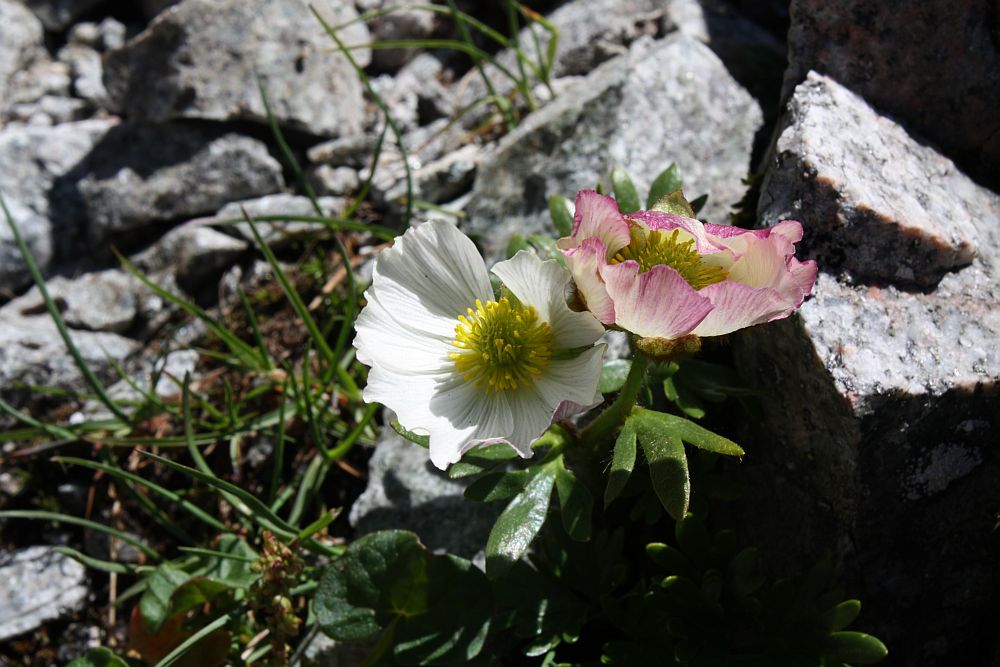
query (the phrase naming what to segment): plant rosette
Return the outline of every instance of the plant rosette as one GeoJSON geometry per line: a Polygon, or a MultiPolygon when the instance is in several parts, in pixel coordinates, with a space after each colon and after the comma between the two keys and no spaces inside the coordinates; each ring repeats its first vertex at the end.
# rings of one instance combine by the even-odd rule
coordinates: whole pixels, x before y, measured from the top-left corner
{"type": "Polygon", "coordinates": [[[591,313],[571,311],[564,296],[571,275],[555,260],[543,261],[525,250],[494,266],[492,272],[503,282],[500,296],[495,295],[484,263],[473,242],[450,223],[431,221],[409,230],[376,259],[371,287],[365,293],[367,303],[356,322],[358,359],[371,368],[363,395],[366,402],[380,402],[395,412],[401,424],[412,433],[429,436],[430,460],[443,470],[473,447],[506,442],[525,458],[532,456],[532,445],[553,421],[594,406],[602,400],[598,387],[605,345],[593,345],[605,329],[591,313]]]}
{"type": "Polygon", "coordinates": [[[801,223],[789,220],[759,231],[700,222],[679,191],[661,199],[651,210],[622,214],[615,199],[585,189],[577,195],[571,236],[558,240],[580,296],[590,311],[603,323],[630,332],[639,338],[639,348],[657,357],[656,351],[688,336],[717,336],[790,315],[810,293],[818,271],[815,261],[801,262],[794,257],[795,245],[803,236],[801,223]]]}

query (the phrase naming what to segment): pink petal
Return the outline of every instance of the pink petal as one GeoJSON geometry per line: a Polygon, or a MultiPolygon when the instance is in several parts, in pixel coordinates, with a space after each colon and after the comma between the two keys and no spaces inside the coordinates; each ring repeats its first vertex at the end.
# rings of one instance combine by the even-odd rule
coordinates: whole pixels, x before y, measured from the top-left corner
{"type": "Polygon", "coordinates": [[[639,265],[634,261],[630,260],[620,264],[604,266],[601,271],[609,295],[614,303],[617,326],[640,336],[673,339],[690,333],[706,316],[712,309],[710,300],[700,295],[671,267],[664,265],[655,266],[648,272],[639,274],[639,265]]]}
{"type": "Polygon", "coordinates": [[[791,257],[788,264],[788,274],[792,282],[799,290],[803,298],[811,294],[817,276],[818,268],[817,263],[813,260],[809,260],[805,262],[801,262],[795,258],[791,257]]]}
{"type": "Polygon", "coordinates": [[[600,239],[595,237],[586,240],[579,247],[564,251],[567,267],[572,275],[578,291],[585,302],[589,311],[604,324],[615,324],[615,309],[600,275],[600,268],[606,264],[606,249],[600,239]]]}
{"type": "Polygon", "coordinates": [[[607,251],[612,254],[629,243],[630,237],[628,224],[620,213],[616,202],[613,198],[599,194],[592,190],[581,190],[576,197],[573,232],[571,241],[572,247],[579,246],[587,239],[597,237],[602,241],[607,251]]]}
{"type": "Polygon", "coordinates": [[[710,299],[714,310],[694,329],[693,333],[700,336],[717,336],[758,324],[786,317],[800,305],[802,299],[789,299],[776,289],[766,288],[755,288],[745,284],[733,281],[725,281],[702,288],[698,293],[710,299]]]}
{"type": "Polygon", "coordinates": [[[715,241],[706,232],[706,226],[698,220],[659,211],[639,211],[629,215],[630,219],[642,222],[651,230],[670,231],[674,229],[681,229],[694,238],[696,250],[701,254],[710,254],[718,252],[726,247],[715,241]]]}

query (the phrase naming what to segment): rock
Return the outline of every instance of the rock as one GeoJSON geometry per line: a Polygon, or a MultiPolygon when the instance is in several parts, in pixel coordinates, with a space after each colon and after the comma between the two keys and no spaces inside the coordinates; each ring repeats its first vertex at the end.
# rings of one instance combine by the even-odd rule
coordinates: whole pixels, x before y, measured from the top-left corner
{"type": "Polygon", "coordinates": [[[990,0],[972,0],[958,4],[947,0],[928,0],[918,3],[873,3],[862,0],[793,0],[790,7],[791,27],[788,34],[789,66],[785,76],[785,99],[811,69],[826,74],[857,93],[882,112],[892,115],[911,131],[917,132],[939,145],[944,152],[991,185],[1000,185],[1000,88],[1000,43],[997,38],[996,4],[990,0]]]}
{"type": "MultiPolygon", "coordinates": [[[[356,168],[364,167],[374,153],[377,143],[377,137],[364,134],[357,134],[322,142],[311,147],[307,152],[308,159],[315,164],[325,164],[335,166],[348,166],[356,168]]],[[[382,147],[390,145],[391,139],[388,135],[382,147]]]]}
{"type": "Polygon", "coordinates": [[[18,121],[34,127],[46,127],[70,122],[83,119],[90,115],[91,105],[81,99],[70,97],[51,95],[45,95],[30,103],[14,105],[9,113],[10,119],[14,121],[18,121]]]}
{"type": "Polygon", "coordinates": [[[78,23],[69,30],[67,37],[67,44],[85,46],[101,52],[108,50],[121,48],[124,44],[127,32],[126,26],[112,17],[106,17],[100,23],[84,22],[78,23]]]}
{"type": "Polygon", "coordinates": [[[196,294],[205,283],[219,274],[247,249],[247,243],[205,226],[195,220],[174,228],[143,251],[130,258],[133,263],[162,287],[170,289],[174,284],[191,294],[196,294]]]}
{"type": "MultiPolygon", "coordinates": [[[[401,0],[362,0],[356,4],[362,13],[392,8],[389,12],[375,17],[368,22],[373,41],[412,39],[421,39],[429,37],[434,33],[437,24],[434,12],[403,6],[409,4],[401,0]]],[[[420,53],[418,49],[375,49],[372,54],[372,65],[376,70],[394,72],[420,53]]]]}
{"type": "Polygon", "coordinates": [[[414,531],[430,550],[450,552],[468,559],[484,548],[490,530],[502,507],[502,503],[484,504],[467,501],[463,496],[464,484],[450,479],[431,465],[426,449],[404,440],[388,428],[383,433],[369,463],[369,485],[351,508],[349,522],[362,534],[387,529],[402,529],[414,531]]]}
{"type": "Polygon", "coordinates": [[[747,92],[732,79],[716,56],[704,45],[679,33],[658,42],[635,44],[629,54],[604,64],[539,111],[527,117],[515,131],[503,138],[492,153],[482,158],[476,177],[466,230],[481,234],[491,257],[496,258],[512,233],[553,233],[547,208],[547,197],[553,193],[571,197],[580,189],[594,186],[616,163],[628,169],[640,192],[645,192],[655,176],[675,160],[684,176],[685,192],[692,198],[706,192],[710,195],[701,215],[710,221],[726,223],[729,209],[743,197],[746,187],[741,181],[750,168],[751,145],[762,120],[760,109],[747,92]]]}
{"type": "MultiPolygon", "coordinates": [[[[51,298],[59,305],[62,316],[67,325],[75,329],[121,333],[127,331],[135,321],[140,311],[139,303],[143,289],[139,280],[120,270],[114,269],[88,273],[74,279],[58,275],[46,282],[46,288],[51,298]]],[[[40,315],[47,312],[37,286],[6,305],[17,309],[21,315],[40,315]]]]}
{"type": "MultiPolygon", "coordinates": [[[[145,31],[105,57],[105,84],[114,107],[133,120],[160,122],[180,118],[266,121],[267,114],[254,78],[259,75],[278,123],[317,135],[345,135],[361,131],[364,120],[364,102],[357,74],[323,29],[304,0],[277,3],[266,0],[185,0],[158,15],[145,31]]],[[[350,1],[324,3],[321,12],[332,26],[357,17],[350,1]]],[[[368,42],[367,27],[358,22],[338,34],[347,45],[368,42]]],[[[351,51],[361,67],[369,63],[370,52],[363,49],[351,51]]]]}
{"type": "Polygon", "coordinates": [[[59,51],[58,58],[69,65],[73,84],[73,91],[76,96],[91,103],[94,107],[103,108],[107,107],[107,95],[102,78],[103,74],[101,55],[96,49],[86,46],[72,43],[65,46],[59,51]]]}
{"type": "MultiPolygon", "coordinates": [[[[50,127],[8,127],[0,130],[0,164],[18,165],[18,169],[0,169],[0,190],[33,255],[43,271],[47,271],[58,256],[65,253],[80,236],[83,224],[83,209],[75,190],[65,179],[115,123],[102,120],[89,120],[50,127]]],[[[6,222],[0,220],[0,290],[17,290],[31,282],[6,222]]]]}
{"type": "Polygon", "coordinates": [[[948,160],[929,147],[916,142],[895,122],[880,116],[860,98],[827,77],[811,73],[793,94],[776,149],[776,161],[761,188],[768,216],[764,224],[774,224],[780,218],[810,218],[804,248],[828,270],[841,267],[863,282],[880,281],[903,285],[934,286],[944,274],[972,263],[981,233],[992,233],[993,225],[980,223],[989,219],[997,197],[976,186],[948,160]]]}
{"type": "MultiPolygon", "coordinates": [[[[453,199],[460,194],[467,191],[473,180],[483,150],[475,144],[469,144],[457,150],[449,153],[437,160],[415,170],[412,175],[413,198],[436,204],[453,199]]],[[[373,182],[372,194],[375,200],[384,202],[400,210],[404,207],[407,194],[405,174],[386,190],[383,181],[377,177],[373,182]]]]}
{"type": "Polygon", "coordinates": [[[0,0],[0,113],[10,102],[10,79],[18,72],[26,68],[29,64],[45,55],[43,27],[41,23],[29,10],[19,3],[11,0],[0,0]]]}
{"type": "Polygon", "coordinates": [[[1000,426],[1000,309],[1000,227],[982,222],[1000,220],[1000,198],[964,178],[949,162],[874,113],[859,99],[828,79],[811,75],[795,94],[776,155],[769,164],[757,215],[767,225],[787,215],[802,220],[805,230],[804,252],[819,257],[821,270],[813,294],[795,318],[744,331],[733,340],[738,366],[762,398],[762,414],[738,474],[753,502],[740,507],[738,521],[765,552],[763,560],[777,575],[827,553],[834,557],[864,605],[867,628],[891,646],[896,663],[908,665],[981,664],[978,644],[1000,597],[993,526],[1000,503],[1000,455],[994,434],[1000,426]],[[883,253],[869,252],[861,243],[862,231],[883,253]],[[961,251],[964,241],[975,242],[976,254],[961,251]]]}
{"type": "MultiPolygon", "coordinates": [[[[317,213],[307,197],[283,193],[271,195],[256,199],[230,203],[219,210],[215,215],[216,220],[244,219],[242,209],[252,218],[267,216],[300,216],[315,217],[317,213]]],[[[299,238],[315,234],[323,229],[322,225],[313,222],[297,221],[282,221],[276,222],[254,221],[263,240],[270,246],[277,247],[283,246],[299,238]]],[[[319,197],[318,202],[326,217],[338,217],[344,210],[346,203],[344,199],[331,197],[319,197]]],[[[245,222],[240,222],[230,227],[252,245],[255,241],[250,225],[245,222]]]]}
{"type": "Polygon", "coordinates": [[[326,164],[322,164],[310,169],[307,174],[310,183],[318,195],[324,195],[341,196],[354,194],[360,186],[360,179],[356,169],[349,167],[334,167],[326,164]]]}
{"type": "Polygon", "coordinates": [[[373,88],[387,106],[395,122],[405,131],[427,124],[437,119],[451,116],[454,110],[450,93],[443,83],[446,76],[443,64],[435,57],[427,52],[418,56],[392,76],[383,74],[371,80],[373,88]]]}
{"type": "Polygon", "coordinates": [[[68,557],[57,553],[49,546],[34,546],[14,552],[0,555],[0,642],[33,630],[49,621],[57,619],[68,613],[81,609],[85,604],[88,592],[84,567],[68,557]]]}
{"type": "Polygon", "coordinates": [[[5,118],[17,120],[28,116],[24,110],[24,105],[33,105],[46,96],[67,97],[71,94],[72,84],[72,75],[70,65],[64,62],[52,61],[46,57],[35,61],[29,66],[16,72],[8,81],[8,94],[3,108],[5,118]],[[15,107],[21,107],[20,111],[13,113],[15,107]]]}
{"type": "Polygon", "coordinates": [[[25,4],[31,9],[49,31],[60,32],[68,27],[79,17],[101,4],[105,0],[24,0],[25,4]]]}
{"type": "Polygon", "coordinates": [[[227,202],[281,191],[284,186],[281,165],[268,153],[266,145],[256,139],[207,127],[182,124],[155,126],[122,124],[107,134],[90,155],[78,187],[89,217],[91,238],[98,240],[155,223],[212,212],[227,202]]]}
{"type": "MultiPolygon", "coordinates": [[[[4,395],[20,397],[26,386],[48,386],[74,391],[88,388],[48,313],[25,316],[16,310],[16,304],[12,301],[0,309],[0,386],[4,395]]],[[[74,330],[69,333],[83,359],[98,378],[104,382],[116,374],[111,360],[122,363],[137,350],[138,342],[113,333],[74,330]]]]}
{"type": "Polygon", "coordinates": [[[147,19],[151,20],[168,8],[177,4],[180,0],[139,0],[139,5],[144,15],[147,19]]]}

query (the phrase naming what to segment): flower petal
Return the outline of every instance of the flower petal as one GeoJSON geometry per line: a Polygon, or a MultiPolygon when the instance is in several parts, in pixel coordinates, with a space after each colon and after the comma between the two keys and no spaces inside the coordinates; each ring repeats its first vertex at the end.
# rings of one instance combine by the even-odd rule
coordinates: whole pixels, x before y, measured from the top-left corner
{"type": "Polygon", "coordinates": [[[575,202],[574,224],[571,238],[561,240],[560,249],[567,249],[578,246],[588,238],[600,238],[609,253],[614,253],[629,243],[630,239],[628,224],[620,213],[616,201],[611,197],[599,194],[593,190],[581,190],[577,195],[575,202]]]}
{"type": "Polygon", "coordinates": [[[395,242],[394,246],[382,252],[376,260],[373,276],[373,289],[379,301],[392,313],[398,313],[416,328],[441,336],[452,336],[456,318],[479,299],[486,301],[492,299],[492,291],[483,260],[472,241],[451,224],[443,221],[430,221],[409,230],[395,242]]]}
{"type": "Polygon", "coordinates": [[[555,349],[568,349],[592,344],[603,334],[604,329],[591,313],[575,313],[567,306],[565,296],[566,285],[570,279],[570,273],[554,260],[543,261],[531,252],[521,250],[513,258],[496,264],[492,270],[523,304],[533,306],[538,312],[541,319],[551,325],[554,335],[555,349]]]}
{"type": "Polygon", "coordinates": [[[687,233],[695,242],[695,248],[699,254],[705,255],[718,252],[725,247],[713,240],[706,231],[704,224],[699,220],[657,211],[639,211],[629,215],[630,219],[638,221],[642,223],[651,230],[669,231],[677,229],[687,233]]]}
{"type": "MultiPolygon", "coordinates": [[[[461,380],[444,384],[430,400],[429,411],[437,417],[426,428],[429,434],[431,462],[440,469],[446,469],[449,464],[457,462],[465,451],[482,445],[508,441],[514,429],[514,420],[506,394],[502,392],[487,394],[470,383],[461,380]]],[[[517,450],[523,456],[530,456],[530,447],[527,453],[517,450]]]]}
{"type": "Polygon", "coordinates": [[[774,288],[756,288],[743,283],[732,281],[725,281],[702,288],[699,293],[711,299],[713,308],[710,314],[695,328],[693,333],[700,336],[714,336],[726,334],[750,326],[786,317],[801,304],[802,298],[790,299],[774,288]]]}
{"type": "Polygon", "coordinates": [[[601,270],[608,292],[615,305],[617,326],[642,337],[657,337],[671,339],[688,334],[701,322],[712,309],[712,303],[692,288],[675,269],[665,265],[654,266],[650,271],[639,274],[639,266],[633,259],[620,264],[604,266],[601,270]]]}
{"type": "Polygon", "coordinates": [[[606,249],[600,239],[592,238],[585,241],[579,247],[564,251],[567,266],[571,272],[578,292],[584,301],[589,311],[602,322],[609,325],[615,323],[615,308],[600,275],[600,268],[606,264],[606,249]]]}
{"type": "MultiPolygon", "coordinates": [[[[415,321],[395,317],[377,298],[376,289],[365,292],[368,303],[356,320],[355,327],[357,334],[354,341],[358,360],[368,366],[383,365],[397,369],[424,372],[438,372],[447,370],[454,364],[447,355],[455,350],[449,343],[454,336],[455,319],[448,320],[447,325],[452,327],[451,336],[445,337],[425,332],[427,327],[412,326],[415,321]]],[[[428,313],[423,313],[425,317],[432,318],[428,313]]]]}
{"type": "Polygon", "coordinates": [[[607,345],[600,344],[571,359],[551,361],[535,380],[535,389],[546,404],[558,410],[563,402],[570,401],[585,409],[600,403],[604,399],[597,389],[607,345]]]}

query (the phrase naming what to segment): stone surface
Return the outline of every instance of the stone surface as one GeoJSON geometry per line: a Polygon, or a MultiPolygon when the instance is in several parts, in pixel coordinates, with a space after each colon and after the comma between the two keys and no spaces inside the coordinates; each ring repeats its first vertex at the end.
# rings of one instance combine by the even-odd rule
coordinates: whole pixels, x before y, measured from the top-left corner
{"type": "Polygon", "coordinates": [[[918,3],[894,2],[873,3],[866,0],[793,0],[790,7],[791,27],[788,35],[789,65],[785,78],[785,98],[811,69],[828,75],[862,96],[880,110],[893,115],[909,128],[941,146],[944,152],[993,185],[1000,185],[1000,86],[1000,45],[996,3],[991,0],[970,0],[959,4],[949,0],[926,0],[918,3]]]}
{"type": "Polygon", "coordinates": [[[24,6],[12,0],[0,0],[0,112],[9,105],[10,80],[14,74],[23,69],[33,61],[45,55],[43,26],[40,21],[24,6]]]}
{"type": "Polygon", "coordinates": [[[484,548],[493,523],[503,507],[503,503],[482,504],[465,500],[463,496],[464,484],[450,479],[431,464],[426,449],[403,439],[386,427],[369,462],[369,485],[350,509],[350,522],[361,534],[387,529],[402,529],[414,531],[430,550],[444,551],[469,558],[484,548]]]}
{"type": "Polygon", "coordinates": [[[415,58],[392,76],[384,75],[376,77],[371,81],[373,88],[387,106],[394,120],[404,131],[427,124],[437,119],[451,116],[454,111],[452,96],[446,87],[447,73],[441,61],[429,53],[423,53],[415,58]]]}
{"type": "MultiPolygon", "coordinates": [[[[215,214],[215,220],[243,219],[243,209],[252,218],[263,216],[302,216],[315,217],[317,214],[308,197],[281,193],[255,199],[229,203],[215,214]]],[[[313,235],[324,228],[316,223],[301,221],[283,221],[277,222],[255,221],[258,232],[269,246],[280,247],[304,236],[313,235]]],[[[318,202],[325,215],[329,217],[337,217],[342,213],[346,203],[344,199],[332,197],[319,197],[318,202]]],[[[255,242],[250,225],[242,221],[230,227],[250,243],[255,242]]]]}
{"type": "MultiPolygon", "coordinates": [[[[434,32],[437,24],[435,14],[429,11],[405,6],[411,4],[402,0],[361,0],[355,3],[360,11],[367,12],[392,8],[390,12],[374,17],[369,23],[373,41],[409,39],[420,39],[430,37],[434,32]]],[[[375,49],[372,54],[372,65],[380,71],[395,71],[414,58],[421,52],[417,49],[375,49]]]]}
{"type": "MultiPolygon", "coordinates": [[[[87,386],[48,313],[26,316],[16,310],[16,305],[12,301],[0,309],[0,391],[6,397],[19,395],[24,391],[23,385],[49,386],[72,390],[82,390],[87,386]]],[[[83,359],[99,379],[108,381],[115,373],[110,359],[123,364],[138,348],[138,342],[113,333],[73,330],[71,336],[83,359]]]]}
{"type": "MultiPolygon", "coordinates": [[[[276,120],[284,125],[319,135],[343,135],[361,131],[364,118],[362,89],[356,73],[320,25],[304,0],[277,2],[266,0],[186,0],[161,12],[142,33],[105,57],[105,84],[114,107],[131,119],[158,122],[179,118],[266,121],[267,115],[254,76],[259,75],[276,120]]],[[[339,0],[322,4],[319,10],[329,24],[336,25],[357,17],[351,2],[339,0]]],[[[356,23],[338,34],[347,45],[368,42],[365,24],[356,23]]],[[[362,67],[369,62],[370,53],[363,49],[351,52],[362,67]]]]}
{"type": "Polygon", "coordinates": [[[925,287],[936,284],[943,274],[971,263],[982,235],[991,234],[1000,221],[994,195],[974,184],[948,160],[932,149],[913,140],[899,124],[877,114],[863,100],[829,78],[811,73],[793,95],[776,149],[776,161],[762,186],[762,196],[768,214],[765,224],[774,224],[780,218],[804,219],[808,231],[803,248],[830,271],[834,266],[848,271],[859,280],[887,282],[925,287]]]}
{"type": "Polygon", "coordinates": [[[684,177],[685,191],[691,198],[707,192],[710,198],[701,215],[710,221],[726,223],[729,209],[743,197],[746,186],[741,182],[750,168],[751,145],[762,120],[760,109],[747,92],[732,79],[716,56],[704,44],[677,33],[657,43],[637,43],[628,54],[603,65],[537,112],[529,116],[489,154],[483,157],[476,178],[466,229],[482,234],[488,250],[494,258],[512,233],[553,233],[547,209],[547,197],[553,193],[571,197],[580,189],[594,186],[616,163],[628,170],[640,191],[644,193],[657,174],[676,161],[684,177]]]}
{"type": "MultiPolygon", "coordinates": [[[[58,255],[66,253],[72,243],[79,238],[83,222],[83,207],[66,177],[84,158],[113,125],[110,121],[90,120],[50,127],[7,127],[0,131],[0,165],[18,165],[17,169],[0,169],[0,192],[35,258],[43,270],[47,270],[58,255]]],[[[31,283],[5,219],[0,226],[0,290],[16,290],[31,283]]]]}
{"type": "MultiPolygon", "coordinates": [[[[430,163],[415,169],[412,173],[412,186],[414,199],[436,204],[446,202],[467,191],[471,185],[483,151],[478,145],[468,144],[430,163]]],[[[391,208],[397,211],[404,209],[407,193],[405,176],[399,162],[400,169],[394,174],[390,171],[391,175],[396,176],[395,180],[385,179],[377,176],[373,181],[372,193],[375,200],[385,203],[391,208]]]]}
{"type": "MultiPolygon", "coordinates": [[[[140,311],[141,285],[138,280],[123,271],[114,269],[103,271],[93,272],[71,279],[64,276],[56,276],[46,282],[46,288],[51,298],[59,305],[62,316],[68,326],[77,329],[123,333],[131,327],[140,311]]],[[[28,292],[6,305],[15,308],[23,315],[42,314],[47,312],[38,287],[34,285],[28,292]]]]}
{"type": "Polygon", "coordinates": [[[25,4],[33,11],[42,22],[47,30],[57,32],[63,30],[72,24],[76,18],[83,15],[103,2],[105,0],[23,0],[25,4]]]}
{"type": "Polygon", "coordinates": [[[170,289],[175,285],[189,293],[196,293],[208,280],[217,276],[248,248],[248,243],[193,221],[174,228],[147,248],[129,258],[137,267],[148,274],[162,287],[170,289]]]}
{"type": "Polygon", "coordinates": [[[57,553],[47,546],[34,546],[26,549],[0,555],[0,641],[31,631],[49,621],[59,618],[66,613],[80,609],[86,601],[88,590],[86,584],[84,567],[68,557],[57,553]]]}
{"type": "Polygon", "coordinates": [[[71,43],[63,47],[58,54],[59,60],[69,64],[73,93],[78,97],[89,102],[96,107],[103,108],[107,107],[107,94],[103,82],[103,71],[101,55],[96,49],[83,45],[71,43]]]}
{"type": "Polygon", "coordinates": [[[787,164],[789,155],[779,150],[771,163],[757,215],[767,224],[789,215],[787,201],[799,201],[793,215],[805,224],[804,254],[817,253],[821,270],[813,294],[793,319],[747,330],[734,338],[734,352],[742,373],[761,393],[763,411],[738,472],[753,502],[737,511],[753,542],[764,547],[770,569],[786,573],[828,552],[843,568],[853,594],[863,600],[866,629],[887,642],[894,664],[922,667],[945,664],[985,665],[993,620],[1000,606],[1000,578],[995,565],[1000,555],[993,532],[1000,501],[1000,457],[995,434],[1000,425],[1000,225],[1000,197],[970,183],[952,165],[884,119],[875,118],[860,100],[820,78],[810,78],[795,97],[787,127],[799,125],[812,140],[783,144],[828,177],[820,188],[815,170],[787,164]],[[910,265],[915,275],[937,260],[935,279],[922,290],[885,282],[900,277],[865,261],[910,265]],[[863,259],[843,225],[866,225],[870,239],[883,239],[884,254],[863,259]],[[942,276],[937,256],[954,257],[946,245],[973,238],[978,252],[942,276]],[[933,254],[913,240],[916,226],[921,236],[934,235],[933,254]],[[926,193],[931,200],[920,206],[908,200],[926,193]],[[924,206],[936,217],[927,221],[924,206]]]}
{"type": "Polygon", "coordinates": [[[329,195],[336,196],[352,195],[358,190],[361,182],[357,170],[350,167],[334,167],[326,164],[322,164],[309,169],[307,176],[311,185],[319,196],[329,195]]]}
{"type": "Polygon", "coordinates": [[[284,186],[281,166],[268,152],[267,147],[256,139],[207,127],[175,123],[162,126],[123,124],[108,133],[91,154],[82,168],[78,188],[87,210],[92,238],[102,240],[123,232],[161,222],[213,212],[229,201],[263,195],[282,190],[284,186]]]}

